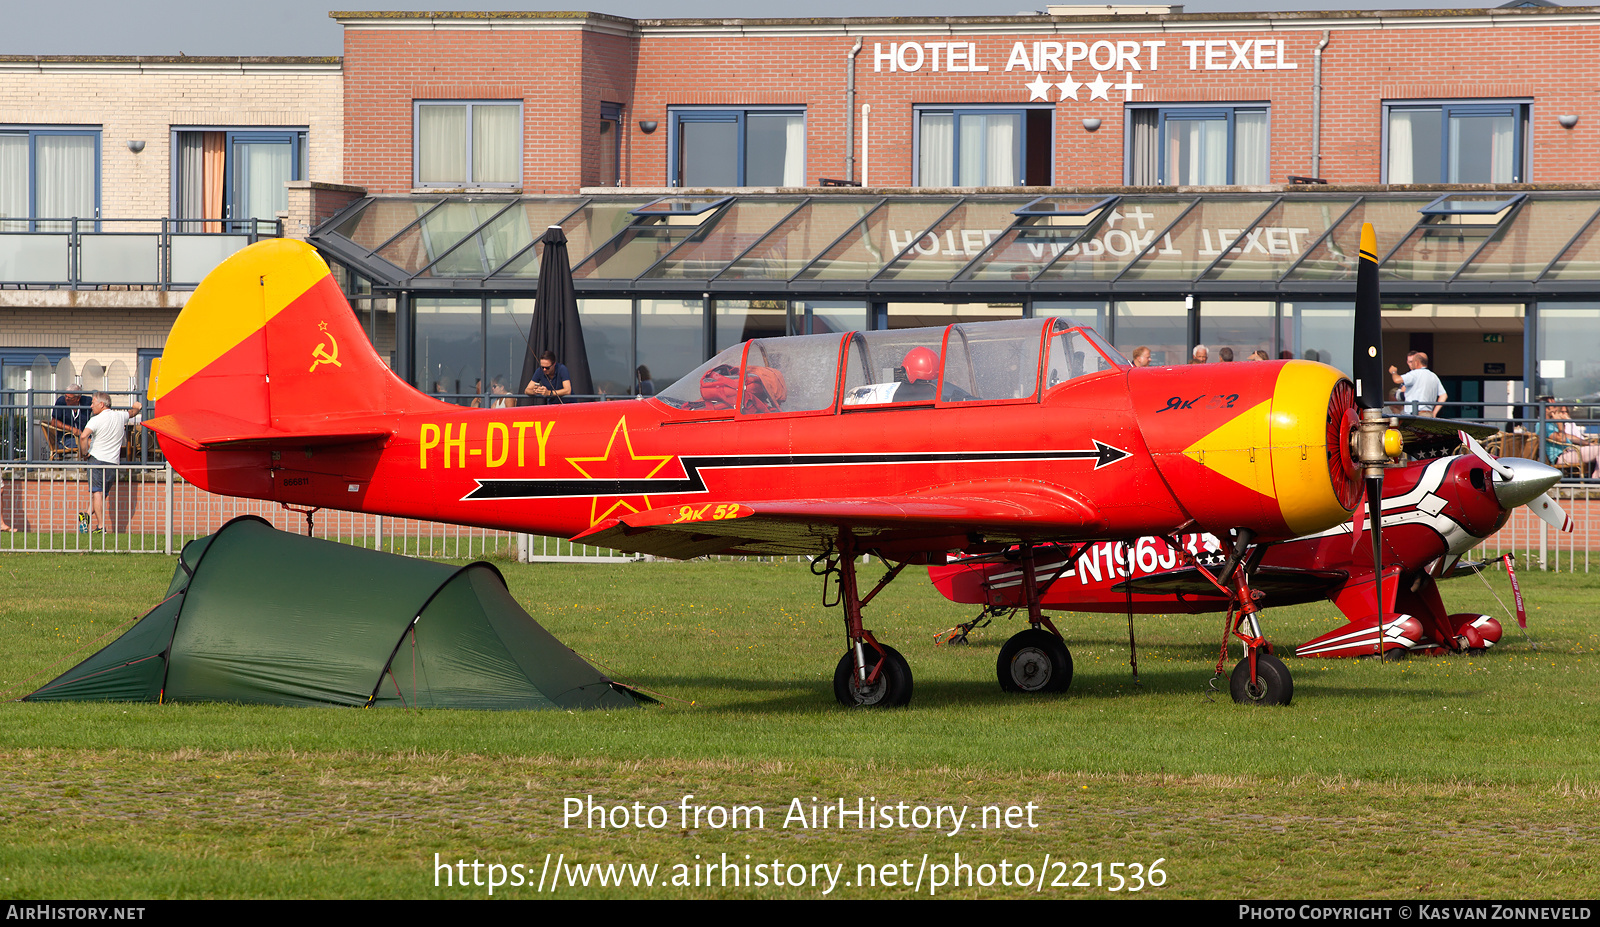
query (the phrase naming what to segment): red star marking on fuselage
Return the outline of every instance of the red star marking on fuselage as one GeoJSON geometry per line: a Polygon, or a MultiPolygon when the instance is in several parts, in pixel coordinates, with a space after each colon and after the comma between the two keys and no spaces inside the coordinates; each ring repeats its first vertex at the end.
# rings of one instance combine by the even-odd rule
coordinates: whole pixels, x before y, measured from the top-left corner
{"type": "MultiPolygon", "coordinates": [[[[632,447],[624,416],[619,419],[609,439],[603,454],[596,457],[568,457],[566,461],[587,479],[647,479],[653,477],[672,460],[674,454],[637,456],[632,447]]],[[[591,526],[615,515],[644,511],[652,507],[647,495],[630,496],[591,496],[591,526]]]]}

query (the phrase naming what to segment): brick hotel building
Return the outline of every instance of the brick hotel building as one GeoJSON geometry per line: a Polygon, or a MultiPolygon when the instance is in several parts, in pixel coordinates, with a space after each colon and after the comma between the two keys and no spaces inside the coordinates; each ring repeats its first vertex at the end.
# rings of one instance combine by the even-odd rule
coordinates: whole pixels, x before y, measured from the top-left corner
{"type": "MultiPolygon", "coordinates": [[[[560,223],[569,237],[597,390],[628,394],[641,364],[663,385],[724,346],[756,335],[1060,314],[1098,325],[1124,351],[1143,343],[1175,363],[1196,344],[1293,353],[1347,365],[1355,241],[1361,221],[1376,224],[1384,259],[1386,356],[1397,363],[1411,347],[1429,351],[1452,393],[1490,416],[1533,389],[1575,396],[1600,392],[1600,186],[1600,8],[1534,6],[1483,10],[1188,15],[1179,8],[1052,8],[1042,15],[810,19],[632,20],[596,13],[331,13],[344,29],[337,131],[296,114],[308,148],[339,147],[294,179],[289,233],[301,225],[343,276],[376,344],[421,389],[461,393],[519,371],[543,227],[560,223]]],[[[0,135],[38,132],[37,120],[0,104],[0,135]]]]}

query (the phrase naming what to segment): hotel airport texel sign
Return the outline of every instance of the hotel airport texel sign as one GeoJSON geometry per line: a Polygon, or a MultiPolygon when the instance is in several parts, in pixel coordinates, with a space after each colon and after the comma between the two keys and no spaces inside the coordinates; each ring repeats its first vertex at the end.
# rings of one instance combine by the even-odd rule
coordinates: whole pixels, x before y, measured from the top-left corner
{"type": "MultiPolygon", "coordinates": [[[[1164,40],[1128,41],[1013,41],[1002,72],[1020,71],[1034,78],[1026,86],[1031,100],[1049,100],[1052,89],[1057,92],[1056,101],[1080,100],[1079,90],[1088,91],[1087,100],[1110,100],[1109,91],[1122,90],[1124,101],[1131,101],[1133,92],[1145,88],[1135,77],[1140,73],[1167,70],[1207,71],[1258,71],[1297,70],[1300,64],[1286,60],[1283,39],[1194,39],[1171,43],[1164,40]],[[1093,80],[1077,81],[1073,73],[1085,75],[1094,71],[1093,80]],[[1106,71],[1121,75],[1120,83],[1106,80],[1106,71]],[[1046,80],[1045,74],[1061,75],[1060,81],[1046,80]]],[[[878,72],[990,72],[999,62],[981,53],[976,42],[932,42],[874,43],[874,70],[878,72]]]]}

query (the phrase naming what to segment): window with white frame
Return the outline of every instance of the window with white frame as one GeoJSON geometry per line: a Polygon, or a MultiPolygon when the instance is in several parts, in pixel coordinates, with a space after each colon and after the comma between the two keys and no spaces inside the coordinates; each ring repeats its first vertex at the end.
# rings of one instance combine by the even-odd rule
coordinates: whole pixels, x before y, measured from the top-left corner
{"type": "Polygon", "coordinates": [[[1128,106],[1128,182],[1135,185],[1208,186],[1268,184],[1269,180],[1270,147],[1269,109],[1266,104],[1226,105],[1199,104],[1176,106],[1128,106]]]}
{"type": "Polygon", "coordinates": [[[1529,104],[1521,101],[1415,101],[1384,103],[1385,163],[1385,182],[1396,184],[1459,183],[1513,183],[1526,181],[1524,166],[1529,104]]]}
{"type": "Polygon", "coordinates": [[[58,231],[68,228],[69,222],[43,222],[39,219],[97,219],[100,201],[100,132],[99,128],[0,126],[0,231],[58,231]]]}
{"type": "Polygon", "coordinates": [[[917,112],[917,186],[930,187],[1048,186],[1052,183],[1051,148],[1053,110],[1049,108],[1017,107],[918,107],[917,112]]]}
{"type": "Polygon", "coordinates": [[[681,187],[797,187],[806,185],[804,110],[793,108],[682,108],[670,109],[669,174],[671,185],[681,187]]]}
{"type": "Polygon", "coordinates": [[[415,185],[419,187],[437,186],[516,187],[522,183],[522,160],[523,113],[521,101],[430,101],[415,101],[414,123],[415,129],[414,142],[415,185]]]}

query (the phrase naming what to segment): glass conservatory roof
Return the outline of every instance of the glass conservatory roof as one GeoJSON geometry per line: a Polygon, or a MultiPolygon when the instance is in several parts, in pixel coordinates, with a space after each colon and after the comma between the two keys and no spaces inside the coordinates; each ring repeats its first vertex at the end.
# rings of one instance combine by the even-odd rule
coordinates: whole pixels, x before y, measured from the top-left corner
{"type": "Polygon", "coordinates": [[[384,289],[424,291],[527,291],[536,286],[544,228],[562,226],[579,292],[635,293],[696,291],[757,294],[800,293],[844,297],[880,294],[1064,294],[1346,292],[1353,288],[1361,223],[1376,227],[1385,295],[1522,294],[1592,290],[1600,275],[1600,193],[1588,191],[1496,192],[1319,192],[1297,189],[1282,192],[974,194],[909,190],[894,194],[837,193],[513,196],[374,196],[359,201],[324,223],[310,237],[316,246],[384,289]]]}

